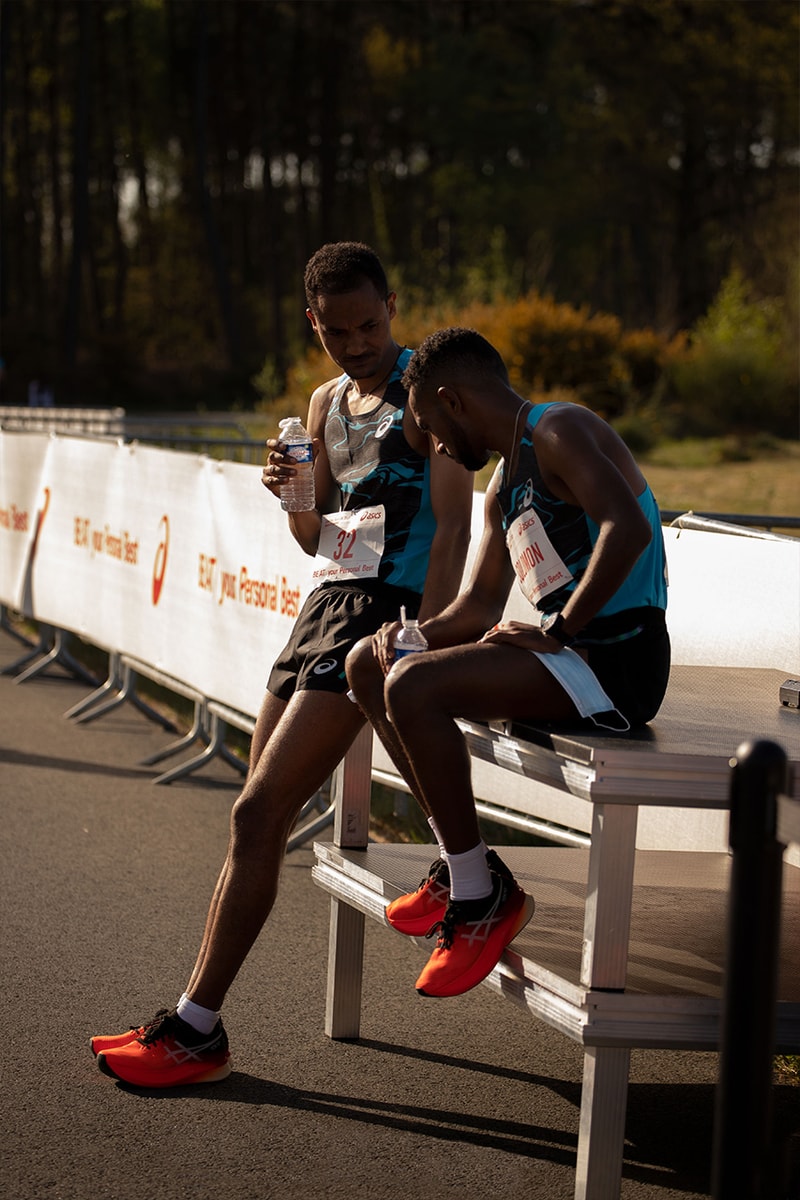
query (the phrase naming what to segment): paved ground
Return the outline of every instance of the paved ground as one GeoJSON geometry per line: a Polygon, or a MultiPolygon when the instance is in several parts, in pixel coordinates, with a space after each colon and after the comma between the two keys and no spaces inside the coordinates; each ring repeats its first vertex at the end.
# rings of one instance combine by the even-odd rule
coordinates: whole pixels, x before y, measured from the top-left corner
{"type": "MultiPolygon", "coordinates": [[[[176,1000],[188,977],[224,846],[238,776],[222,763],[168,787],[151,785],[155,771],[136,764],[173,737],[128,705],[86,726],[65,720],[62,713],[91,690],[55,668],[22,684],[0,676],[0,813],[3,990],[0,1179],[3,1194],[21,1200],[334,1200],[493,1200],[498,1197],[568,1200],[573,1195],[581,1071],[581,1049],[482,988],[454,1001],[425,1003],[412,990],[421,959],[415,946],[368,921],[363,1038],[356,1043],[332,1043],[323,1033],[328,900],[310,879],[311,851],[302,848],[287,858],[278,906],[229,997],[224,1011],[236,1069],[225,1082],[203,1088],[137,1094],[100,1074],[88,1049],[89,1034],[118,1031],[176,1000]]],[[[708,1054],[637,1052],[633,1055],[622,1200],[688,1200],[708,1193],[716,1057],[708,1054]]],[[[20,656],[21,644],[0,631],[0,669],[20,656]]],[[[783,1115],[798,1096],[781,1088],[778,1107],[783,1115]]]]}

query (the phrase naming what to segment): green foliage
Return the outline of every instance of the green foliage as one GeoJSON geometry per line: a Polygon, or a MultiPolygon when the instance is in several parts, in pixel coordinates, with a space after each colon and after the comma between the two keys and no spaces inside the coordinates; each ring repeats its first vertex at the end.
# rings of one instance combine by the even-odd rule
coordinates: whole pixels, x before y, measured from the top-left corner
{"type": "Polygon", "coordinates": [[[797,369],[788,351],[784,306],[777,300],[760,300],[755,298],[751,287],[737,268],[727,276],[707,313],[694,327],[688,351],[673,364],[670,375],[683,415],[683,426],[687,435],[710,436],[726,432],[745,434],[762,430],[778,436],[796,436],[798,423],[797,400],[797,369]]]}
{"type": "Polygon", "coordinates": [[[793,1055],[776,1056],[774,1063],[775,1082],[800,1088],[800,1056],[793,1055]]]}
{"type": "MultiPolygon", "coordinates": [[[[516,300],[497,294],[491,301],[479,300],[460,306],[455,302],[404,308],[401,292],[395,335],[413,348],[432,330],[454,324],[475,328],[496,345],[508,367],[512,386],[524,396],[564,399],[584,404],[608,418],[637,455],[646,455],[665,438],[698,436],[717,439],[717,461],[743,461],[767,438],[797,436],[796,371],[791,369],[784,303],[778,300],[753,300],[751,285],[735,270],[724,282],[713,305],[691,333],[669,337],[650,328],[625,330],[616,316],[566,304],[533,291],[516,300]]],[[[304,405],[311,390],[331,374],[331,365],[317,346],[296,362],[290,371],[285,402],[304,405]]],[[[267,396],[258,376],[255,385],[267,396]]]]}
{"type": "Polygon", "coordinates": [[[283,392],[283,381],[273,356],[267,355],[260,371],[251,381],[262,402],[268,405],[280,397],[283,392]]]}
{"type": "Polygon", "coordinates": [[[405,304],[420,297],[438,326],[469,306],[516,302],[505,348],[522,387],[567,388],[616,420],[658,399],[660,421],[673,400],[663,378],[671,350],[660,334],[633,329],[638,325],[671,331],[691,326],[706,309],[734,258],[764,295],[798,294],[786,271],[797,251],[796,182],[799,9],[780,0],[733,4],[726,0],[461,0],[457,3],[371,0],[103,0],[18,0],[4,5],[3,218],[0,230],[2,352],[7,364],[6,399],[23,401],[31,372],[101,363],[106,384],[146,390],[146,374],[182,376],[190,398],[196,370],[231,374],[243,403],[253,396],[248,384],[268,355],[280,376],[307,345],[301,275],[306,259],[323,241],[355,237],[376,245],[405,304]],[[116,371],[104,345],[122,346],[116,371]]]}
{"type": "Polygon", "coordinates": [[[658,437],[656,425],[649,413],[640,414],[631,413],[613,420],[612,425],[634,455],[638,458],[646,456],[657,445],[658,437]]]}
{"type": "Polygon", "coordinates": [[[514,386],[548,392],[557,386],[572,389],[586,402],[615,389],[620,382],[615,354],[621,331],[619,319],[609,314],[590,314],[586,306],[578,308],[532,293],[511,304],[490,309],[475,306],[476,325],[503,353],[514,386]]]}

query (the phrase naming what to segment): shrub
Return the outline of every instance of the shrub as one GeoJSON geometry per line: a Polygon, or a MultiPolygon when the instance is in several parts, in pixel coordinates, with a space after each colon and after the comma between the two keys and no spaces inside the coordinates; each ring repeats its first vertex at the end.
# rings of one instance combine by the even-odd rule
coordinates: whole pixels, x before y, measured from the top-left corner
{"type": "MultiPolygon", "coordinates": [[[[733,435],[741,444],[758,430],[778,436],[797,437],[797,367],[791,363],[783,306],[777,301],[756,301],[742,275],[735,271],[726,279],[714,304],[689,335],[683,331],[670,338],[650,328],[624,331],[617,317],[568,305],[534,292],[512,301],[502,296],[466,304],[401,307],[394,327],[397,340],[414,347],[435,329],[455,325],[475,328],[497,347],[508,367],[512,387],[528,398],[566,398],[586,405],[610,420],[636,453],[645,453],[665,437],[733,435]]],[[[330,362],[317,345],[290,368],[284,397],[274,398],[274,373],[269,362],[254,381],[270,410],[304,411],[311,390],[333,374],[330,362]]]]}
{"type": "Polygon", "coordinates": [[[737,269],[726,278],[708,313],[694,326],[688,351],[671,365],[670,374],[684,417],[684,430],[687,435],[708,436],[727,433],[742,436],[758,430],[781,436],[797,436],[796,370],[792,366],[787,347],[782,306],[776,300],[754,300],[746,280],[737,269]]]}
{"type": "Polygon", "coordinates": [[[612,420],[612,425],[634,455],[638,457],[642,457],[649,453],[659,441],[656,425],[648,414],[638,414],[632,413],[612,420]]]}
{"type": "Polygon", "coordinates": [[[504,305],[482,305],[466,310],[464,316],[497,347],[505,359],[513,386],[524,393],[532,389],[548,392],[555,388],[571,388],[589,404],[595,396],[615,391],[621,382],[615,353],[621,333],[619,319],[609,314],[590,315],[586,308],[577,309],[569,305],[556,303],[552,298],[532,293],[504,305]]]}

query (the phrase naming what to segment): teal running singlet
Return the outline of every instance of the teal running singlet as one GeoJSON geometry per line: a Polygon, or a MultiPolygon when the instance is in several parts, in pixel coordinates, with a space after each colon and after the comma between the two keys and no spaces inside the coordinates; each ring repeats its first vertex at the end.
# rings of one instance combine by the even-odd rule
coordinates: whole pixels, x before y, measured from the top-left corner
{"type": "Polygon", "coordinates": [[[383,398],[370,413],[353,416],[346,409],[344,398],[351,379],[343,375],[332,400],[326,422],[324,438],[332,473],[340,491],[342,511],[383,505],[385,510],[385,541],[377,578],[389,584],[422,593],[427,572],[430,548],[435,528],[430,496],[430,461],[409,446],[403,431],[403,418],[408,396],[402,385],[401,376],[413,352],[404,348],[399,355],[383,398]]]}
{"type": "MultiPolygon", "coordinates": [[[[533,429],[550,404],[538,404],[530,410],[521,441],[516,469],[510,481],[503,478],[498,497],[510,552],[518,579],[526,596],[543,613],[559,612],[585,571],[599,534],[599,527],[583,510],[554,496],[544,483],[533,444],[533,429]]],[[[651,527],[653,536],[622,585],[595,617],[594,621],[631,609],[666,608],[666,559],[658,507],[650,489],[647,485],[637,500],[651,527]]]]}

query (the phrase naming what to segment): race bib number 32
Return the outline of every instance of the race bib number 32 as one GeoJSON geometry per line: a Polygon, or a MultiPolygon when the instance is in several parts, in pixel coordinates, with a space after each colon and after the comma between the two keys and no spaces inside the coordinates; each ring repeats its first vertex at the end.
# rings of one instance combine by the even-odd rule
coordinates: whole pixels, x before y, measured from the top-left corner
{"type": "Polygon", "coordinates": [[[507,545],[516,576],[525,596],[534,606],[544,596],[563,586],[574,577],[553,546],[539,518],[533,509],[528,509],[515,519],[508,529],[506,537],[507,545]]]}
{"type": "Polygon", "coordinates": [[[313,577],[315,581],[358,579],[377,577],[384,547],[385,527],[385,506],[379,505],[373,507],[324,515],[313,577]]]}

